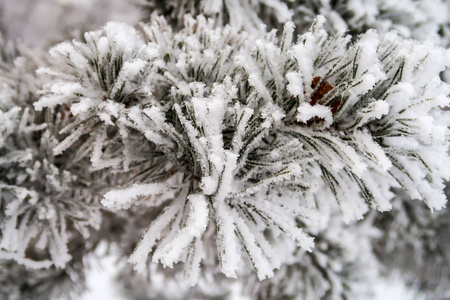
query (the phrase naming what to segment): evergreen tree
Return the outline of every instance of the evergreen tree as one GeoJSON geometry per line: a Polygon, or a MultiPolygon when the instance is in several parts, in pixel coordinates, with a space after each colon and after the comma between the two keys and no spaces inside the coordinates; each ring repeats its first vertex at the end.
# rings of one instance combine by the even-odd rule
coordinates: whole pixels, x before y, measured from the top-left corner
{"type": "Polygon", "coordinates": [[[450,177],[450,160],[448,155],[450,87],[440,75],[450,66],[450,50],[439,47],[448,45],[448,5],[441,1],[404,1],[393,4],[383,1],[182,1],[143,1],[152,14],[146,22],[134,26],[112,21],[79,39],[63,42],[45,52],[0,39],[0,295],[7,299],[77,297],[84,288],[86,258],[102,243],[115,247],[120,257],[129,262],[121,271],[122,292],[129,298],[185,299],[254,296],[260,299],[349,299],[375,296],[373,283],[394,270],[403,271],[406,284],[418,285],[424,294],[437,298],[449,293],[448,218],[444,188],[450,177]],[[419,41],[432,35],[435,40],[419,41]]]}

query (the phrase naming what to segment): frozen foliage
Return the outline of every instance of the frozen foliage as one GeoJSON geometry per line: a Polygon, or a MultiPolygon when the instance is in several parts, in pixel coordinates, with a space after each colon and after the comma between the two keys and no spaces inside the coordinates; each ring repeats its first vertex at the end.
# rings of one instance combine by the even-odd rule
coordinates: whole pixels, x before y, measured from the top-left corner
{"type": "Polygon", "coordinates": [[[0,295],[1,299],[9,300],[62,299],[79,299],[79,295],[86,289],[85,284],[86,266],[83,259],[86,254],[92,251],[93,248],[91,243],[86,243],[86,241],[82,236],[76,235],[71,240],[67,246],[72,258],[63,268],[58,268],[53,266],[48,268],[34,269],[28,267],[11,260],[2,260],[0,263],[0,295]]]}
{"type": "Polygon", "coordinates": [[[21,51],[1,40],[3,54],[1,63],[0,112],[1,127],[0,154],[0,258],[12,260],[31,269],[47,268],[53,266],[62,268],[70,259],[68,244],[75,231],[87,238],[89,237],[89,227],[98,227],[100,223],[99,214],[99,206],[93,202],[91,186],[82,183],[87,178],[95,176],[79,165],[71,165],[68,157],[54,157],[53,148],[57,143],[56,133],[60,124],[68,118],[68,114],[63,112],[52,115],[51,111],[36,114],[31,104],[37,99],[35,87],[38,83],[33,74],[36,65],[26,52],[19,56],[21,51]]]}
{"type": "Polygon", "coordinates": [[[243,29],[253,33],[262,22],[271,28],[278,28],[288,20],[292,20],[296,26],[298,34],[306,31],[318,14],[324,15],[328,21],[326,27],[332,33],[347,31],[355,37],[371,28],[377,29],[380,33],[385,33],[391,30],[396,30],[404,37],[422,40],[443,38],[442,45],[449,45],[450,41],[447,33],[450,20],[450,4],[444,0],[403,0],[399,1],[379,0],[340,0],[336,1],[328,0],[251,0],[239,1],[227,0],[223,1],[211,0],[194,1],[190,0],[174,1],[142,0],[150,12],[154,12],[168,16],[171,23],[179,27],[185,14],[197,15],[202,14],[216,20],[217,25],[228,24],[238,29],[243,29]]]}
{"type": "Polygon", "coordinates": [[[293,11],[289,9],[289,1],[279,0],[242,0],[238,1],[234,0],[202,0],[198,1],[186,0],[179,1],[175,0],[164,1],[158,0],[140,0],[150,13],[154,13],[166,16],[170,23],[177,28],[181,28],[183,24],[183,20],[186,14],[190,14],[194,16],[201,14],[207,17],[215,19],[216,25],[222,25],[229,24],[238,29],[243,29],[250,32],[256,31],[261,22],[266,19],[278,24],[283,23],[291,19],[293,15],[293,11]]]}
{"type": "Polygon", "coordinates": [[[360,298],[369,299],[374,296],[375,286],[366,284],[368,282],[376,282],[380,272],[378,264],[371,250],[371,240],[380,233],[370,225],[370,221],[358,222],[351,226],[345,226],[337,217],[329,223],[329,227],[316,237],[316,249],[310,253],[295,253],[291,260],[282,266],[273,279],[261,282],[255,280],[250,284],[244,287],[244,294],[251,298],[255,295],[257,299],[276,299],[279,295],[283,295],[283,299],[353,299],[360,298]]]}
{"type": "Polygon", "coordinates": [[[139,31],[120,23],[109,23],[102,30],[85,34],[86,43],[76,42],[60,44],[51,50],[51,55],[61,63],[60,69],[40,69],[40,73],[50,76],[42,91],[42,97],[34,104],[36,109],[67,107],[73,115],[69,124],[60,132],[67,135],[54,149],[55,154],[73,153],[80,158],[89,156],[94,169],[134,170],[132,178],[123,187],[107,192],[101,203],[113,211],[138,206],[144,209],[163,205],[163,210],[149,225],[129,260],[140,271],[144,271],[149,252],[153,261],[170,267],[184,261],[186,281],[193,286],[199,279],[201,262],[205,257],[205,243],[212,238],[216,240],[220,269],[228,277],[236,277],[242,268],[242,252],[246,253],[259,279],[272,277],[281,263],[275,247],[286,236],[305,251],[314,251],[313,237],[303,230],[327,217],[319,208],[318,190],[327,189],[334,195],[346,222],[361,219],[371,206],[381,212],[391,209],[392,187],[402,187],[412,198],[422,200],[433,210],[442,208],[445,204],[443,179],[449,178],[449,159],[447,153],[448,115],[438,108],[448,105],[449,86],[440,80],[439,74],[450,62],[450,53],[432,44],[406,40],[391,32],[382,37],[370,30],[350,44],[351,37],[341,34],[329,36],[323,28],[324,18],[318,17],[309,31],[294,39],[294,25],[288,21],[279,42],[274,32],[267,32],[262,28],[256,39],[236,32],[231,27],[215,28],[214,23],[200,16],[196,19],[186,16],[184,28],[174,33],[163,18],[155,17],[150,24],[140,24],[139,31]]]}
{"type": "Polygon", "coordinates": [[[448,236],[448,230],[450,226],[449,210],[446,208],[432,216],[430,212],[425,206],[418,203],[413,203],[403,192],[393,202],[393,210],[389,214],[377,216],[375,225],[383,231],[384,235],[378,239],[375,245],[375,251],[386,266],[401,271],[408,284],[418,286],[429,299],[446,299],[450,293],[450,284],[448,275],[450,271],[450,257],[448,251],[450,244],[450,240],[448,236]]]}
{"type": "Polygon", "coordinates": [[[144,42],[136,33],[135,29],[120,23],[110,23],[101,31],[87,33],[85,37],[87,44],[78,42],[70,43],[66,42],[57,46],[51,50],[51,56],[70,66],[69,73],[65,74],[46,68],[38,70],[39,73],[54,77],[63,77],[63,81],[44,85],[45,94],[35,105],[36,110],[41,110],[44,106],[53,107],[59,104],[66,103],[76,121],[68,123],[61,133],[71,133],[55,147],[54,153],[59,154],[75,143],[80,141],[80,137],[89,131],[91,136],[83,140],[83,144],[77,152],[76,159],[81,159],[88,152],[92,152],[91,159],[94,168],[99,169],[114,166],[128,168],[130,164],[143,159],[140,154],[147,152],[139,147],[129,147],[132,143],[122,142],[134,138],[128,134],[126,126],[127,121],[124,115],[126,109],[131,106],[142,103],[151,89],[147,76],[151,76],[156,72],[161,61],[157,60],[157,47],[144,47],[144,42]],[[119,159],[116,154],[117,150],[123,153],[123,159],[119,159]],[[102,147],[108,137],[110,147],[102,147]],[[146,77],[142,76],[146,68],[146,77]],[[120,146],[115,145],[120,142],[120,146]]]}
{"type": "MultiPolygon", "coordinates": [[[[328,28],[334,32],[343,31],[347,31],[355,36],[364,32],[370,28],[377,29],[380,33],[385,33],[391,30],[396,30],[401,35],[407,38],[411,37],[416,39],[423,40],[434,38],[439,39],[450,22],[450,6],[447,0],[402,0],[398,1],[378,0],[341,0],[337,1],[325,0],[318,1],[304,0],[295,0],[293,1],[286,1],[294,12],[293,17],[294,23],[301,28],[306,28],[318,14],[324,15],[329,22],[328,28]]],[[[448,45],[448,37],[444,37],[443,45],[448,45]]]]}
{"type": "Polygon", "coordinates": [[[85,288],[86,257],[103,241],[118,251],[123,263],[129,262],[120,279],[127,299],[216,299],[221,298],[346,299],[373,298],[376,280],[400,270],[407,285],[418,287],[428,298],[445,299],[449,295],[448,218],[443,181],[450,179],[448,112],[450,88],[445,82],[450,62],[450,51],[439,47],[450,45],[449,3],[442,0],[410,0],[394,1],[360,0],[319,1],[281,0],[168,1],[150,0],[122,1],[86,0],[19,0],[0,3],[0,31],[8,38],[24,38],[27,42],[42,47],[75,37],[50,49],[50,57],[37,50],[0,39],[0,299],[45,299],[76,298],[85,288]],[[135,26],[111,21],[98,30],[80,34],[112,20],[136,24],[144,14],[149,22],[135,26]]]}
{"type": "Polygon", "coordinates": [[[283,259],[283,263],[272,279],[260,281],[256,275],[248,272],[241,275],[240,281],[231,281],[217,273],[209,261],[205,263],[202,275],[196,287],[188,288],[183,283],[179,269],[162,269],[155,265],[150,265],[146,274],[147,280],[144,276],[134,273],[129,269],[123,270],[120,279],[120,283],[127,299],[141,299],[147,297],[161,299],[279,299],[282,294],[283,299],[350,299],[362,297],[369,300],[374,294],[374,286],[365,283],[370,282],[375,282],[380,273],[378,262],[371,251],[371,242],[373,238],[379,237],[379,232],[366,221],[356,223],[350,226],[343,224],[342,218],[334,218],[321,233],[316,235],[316,246],[313,252],[297,251],[284,242],[279,243],[276,250],[287,254],[283,259]]]}

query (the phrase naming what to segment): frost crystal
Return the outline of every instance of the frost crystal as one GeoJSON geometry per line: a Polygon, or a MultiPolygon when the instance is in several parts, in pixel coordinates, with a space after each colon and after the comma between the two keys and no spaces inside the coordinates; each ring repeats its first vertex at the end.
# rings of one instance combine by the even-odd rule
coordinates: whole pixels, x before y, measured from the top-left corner
{"type": "MultiPolygon", "coordinates": [[[[49,55],[0,39],[0,298],[38,298],[61,297],[76,281],[82,286],[85,256],[103,245],[129,262],[122,279],[130,290],[128,297],[160,299],[234,298],[251,295],[261,298],[341,299],[374,297],[373,283],[384,275],[384,264],[406,271],[408,264],[415,275],[404,277],[413,284],[422,269],[431,277],[442,277],[450,263],[445,250],[445,181],[450,179],[450,160],[448,155],[450,86],[445,81],[450,62],[449,37],[448,5],[440,0],[375,1],[231,0],[172,1],[138,0],[153,11],[146,21],[135,26],[111,21],[98,30],[85,33],[83,37],[52,46],[49,55]],[[390,259],[398,250],[416,258],[414,265],[390,259]],[[430,272],[427,264],[444,266],[430,272]]],[[[418,278],[424,289],[441,288],[447,281],[418,278]]],[[[92,8],[105,0],[83,0],[80,4],[92,8]]],[[[55,9],[63,4],[73,8],[71,0],[55,0],[55,9]]],[[[0,29],[10,35],[8,24],[2,22],[0,29]]],[[[42,35],[42,44],[52,43],[42,35]]]]}
{"type": "Polygon", "coordinates": [[[245,251],[260,279],[273,276],[273,270],[279,267],[270,254],[276,239],[267,239],[263,232],[282,232],[304,250],[313,251],[313,238],[298,225],[299,218],[304,223],[313,222],[317,199],[313,196],[319,186],[326,186],[334,195],[346,221],[361,219],[371,206],[381,211],[390,210],[391,187],[401,186],[414,198],[422,200],[432,209],[440,209],[445,203],[442,179],[450,177],[444,135],[448,120],[437,108],[448,104],[449,87],[439,80],[439,73],[449,61],[449,52],[431,45],[403,39],[392,32],[381,37],[374,31],[369,31],[351,45],[349,37],[341,34],[329,37],[323,29],[324,19],[319,17],[308,32],[293,40],[293,26],[289,22],[280,42],[272,32],[263,32],[254,40],[236,32],[230,27],[216,28],[202,16],[194,19],[188,17],[182,30],[174,34],[162,18],[154,18],[152,23],[142,26],[142,34],[125,25],[110,22],[102,30],[86,34],[87,43],[66,43],[52,49],[52,55],[72,69],[67,75],[52,75],[55,79],[43,90],[43,96],[35,105],[37,109],[68,105],[75,118],[62,132],[70,133],[58,148],[59,152],[72,150],[77,137],[87,136],[94,143],[85,147],[85,154],[90,152],[93,168],[119,168],[126,171],[130,168],[141,174],[133,179],[134,185],[107,193],[102,203],[110,209],[129,209],[132,204],[147,206],[146,202],[165,203],[163,212],[149,226],[130,258],[138,270],[144,271],[148,253],[153,252],[152,260],[171,267],[177,262],[185,262],[186,273],[192,285],[198,280],[199,264],[203,257],[201,243],[212,237],[210,227],[215,228],[220,268],[228,277],[236,277],[240,261],[239,248],[245,251]],[[173,199],[159,199],[169,186],[175,195],[173,199]],[[144,145],[137,148],[131,141],[139,141],[144,145]],[[429,58],[436,56],[443,58],[438,62],[429,58]],[[154,163],[154,168],[139,167],[154,163]],[[146,152],[139,157],[136,150],[146,152]]]}

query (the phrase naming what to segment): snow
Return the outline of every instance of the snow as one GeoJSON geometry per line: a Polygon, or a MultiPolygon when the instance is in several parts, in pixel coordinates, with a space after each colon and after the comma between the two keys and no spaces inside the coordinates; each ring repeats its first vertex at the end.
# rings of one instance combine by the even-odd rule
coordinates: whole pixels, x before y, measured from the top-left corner
{"type": "Polygon", "coordinates": [[[141,72],[143,72],[145,67],[148,63],[146,61],[139,59],[137,59],[130,62],[125,62],[122,67],[120,72],[114,83],[114,85],[111,91],[109,97],[114,98],[119,90],[129,81],[134,79],[133,78],[141,72]]]}
{"type": "Polygon", "coordinates": [[[257,74],[250,74],[249,77],[249,82],[255,89],[262,98],[266,100],[264,101],[270,102],[272,99],[272,97],[264,84],[264,83],[261,77],[257,74]]]}
{"type": "Polygon", "coordinates": [[[70,108],[72,114],[75,115],[82,114],[88,111],[88,110],[97,106],[101,103],[100,102],[90,98],[80,98],[80,101],[77,103],[73,104],[70,108]]]}
{"type": "MultiPolygon", "coordinates": [[[[340,275],[344,265],[325,254],[326,243],[336,243],[348,260],[355,261],[362,252],[352,241],[365,242],[350,231],[315,242],[314,238],[339,219],[352,226],[364,218],[371,230],[370,207],[383,212],[391,209],[392,188],[402,186],[409,196],[423,201],[433,210],[441,209],[446,203],[443,180],[450,177],[447,136],[449,119],[438,106],[448,104],[449,87],[439,79],[440,73],[450,62],[450,52],[437,47],[432,43],[403,39],[396,33],[381,35],[370,29],[350,44],[351,37],[340,34],[328,38],[324,17],[318,16],[311,29],[293,43],[294,23],[288,22],[279,43],[275,31],[268,32],[261,26],[259,35],[248,37],[235,33],[231,27],[216,26],[221,20],[207,20],[203,17],[185,19],[186,28],[173,33],[163,19],[154,17],[151,23],[138,25],[139,30],[122,23],[110,22],[99,30],[85,33],[85,42],[64,42],[51,49],[52,67],[39,70],[40,98],[33,104],[36,111],[46,108],[45,117],[18,101],[0,111],[2,165],[14,165],[6,180],[13,182],[13,188],[0,184],[6,201],[5,220],[1,225],[2,235],[0,256],[34,268],[51,265],[62,268],[71,259],[68,249],[72,227],[87,237],[89,226],[100,229],[100,221],[89,214],[97,208],[57,198],[70,195],[78,199],[93,198],[112,214],[151,212],[156,206],[162,209],[158,215],[135,222],[133,230],[146,229],[128,261],[142,274],[157,262],[171,269],[177,262],[185,267],[183,275],[188,285],[194,286],[207,277],[209,265],[217,263],[225,277],[237,278],[246,274],[246,267],[251,263],[259,280],[273,277],[295,255],[306,258],[317,254],[317,264],[331,272],[323,284],[324,289],[336,288],[336,294],[343,291],[340,275]],[[29,261],[24,253],[34,240],[37,248],[49,251],[51,261],[29,261]],[[66,170],[60,158],[83,167],[75,170],[76,176],[66,170]],[[97,201],[98,190],[87,196],[82,192],[96,188],[94,180],[100,182],[99,191],[108,191],[97,201]],[[34,215],[43,226],[28,226],[34,215]],[[81,182],[84,191],[71,190],[81,182]]],[[[278,19],[290,19],[293,13],[283,2],[264,0],[262,4],[275,10],[278,19]]],[[[238,9],[251,4],[232,0],[220,3],[232,12],[230,21],[243,12],[238,9]]],[[[14,98],[16,87],[6,82],[0,98],[2,105],[14,98]]],[[[260,19],[255,11],[235,25],[240,29],[260,19]]],[[[222,13],[221,7],[212,8],[204,0],[201,5],[208,12],[222,13]]],[[[27,59],[15,59],[14,68],[26,68],[27,59]]],[[[376,17],[377,5],[369,6],[366,18],[376,17]]],[[[354,7],[361,7],[359,1],[354,1],[354,7]]],[[[404,1],[395,7],[407,7],[404,1]]],[[[366,243],[365,253],[372,253],[366,243]]]]}
{"type": "Polygon", "coordinates": [[[119,269],[124,264],[118,261],[119,257],[115,251],[107,251],[107,244],[101,244],[96,251],[96,252],[88,257],[88,265],[91,266],[87,274],[86,282],[88,287],[87,291],[80,296],[79,300],[96,300],[101,299],[122,300],[126,300],[126,296],[121,294],[120,293],[115,280],[119,269]]]}
{"type": "Polygon", "coordinates": [[[241,258],[237,239],[235,233],[235,225],[231,213],[223,201],[215,201],[213,205],[217,226],[217,245],[220,268],[224,275],[231,278],[237,278],[237,272],[239,269],[239,265],[241,258]]]}
{"type": "Polygon", "coordinates": [[[294,96],[298,96],[303,94],[303,84],[302,79],[299,73],[297,72],[290,72],[286,74],[286,77],[289,83],[286,87],[290,94],[294,96]]]}
{"type": "Polygon", "coordinates": [[[116,210],[125,209],[129,208],[138,197],[147,196],[157,195],[161,193],[166,191],[168,187],[166,184],[158,183],[152,184],[135,184],[128,188],[118,190],[114,190],[107,192],[104,196],[104,198],[101,202],[105,207],[116,210]]]}
{"type": "Polygon", "coordinates": [[[354,131],[353,136],[358,144],[359,149],[363,151],[368,157],[372,159],[386,171],[392,167],[392,163],[386,155],[386,154],[379,144],[374,141],[373,138],[367,130],[360,131],[354,131]]]}
{"type": "MultiPolygon", "coordinates": [[[[106,247],[101,246],[94,256],[89,257],[89,265],[92,266],[87,274],[87,280],[88,290],[84,294],[80,296],[79,300],[96,300],[100,299],[123,300],[127,300],[128,296],[121,294],[118,289],[115,279],[119,269],[123,265],[118,260],[118,255],[113,251],[106,254],[106,247]]],[[[375,291],[375,295],[373,299],[378,300],[426,300],[425,296],[420,294],[417,289],[406,286],[402,280],[400,274],[395,274],[386,279],[379,279],[372,283],[375,291]]],[[[230,291],[235,290],[231,299],[244,299],[240,293],[242,287],[238,287],[233,284],[228,286],[230,291]]]]}
{"type": "Polygon", "coordinates": [[[82,93],[83,87],[78,83],[72,82],[74,83],[57,83],[51,86],[51,91],[54,95],[49,97],[43,96],[36,102],[34,104],[35,109],[38,111],[42,110],[45,107],[54,107],[61,104],[67,103],[71,101],[71,95],[73,94],[82,93]]]}
{"type": "Polygon", "coordinates": [[[216,179],[210,176],[203,176],[200,185],[200,187],[205,195],[212,195],[217,189],[217,187],[218,183],[216,179]]]}
{"type": "Polygon", "coordinates": [[[152,260],[155,262],[161,261],[164,265],[172,268],[173,264],[178,261],[182,252],[194,239],[196,240],[200,239],[207,226],[209,218],[208,213],[209,213],[205,197],[202,195],[191,195],[188,196],[189,210],[185,227],[178,231],[176,235],[168,242],[167,242],[162,246],[158,247],[153,256],[152,260]]]}
{"type": "Polygon", "coordinates": [[[146,261],[148,256],[156,242],[158,240],[161,238],[163,231],[169,224],[177,215],[179,210],[183,205],[186,199],[188,190],[185,187],[180,193],[177,198],[170,205],[165,207],[164,210],[158,217],[155,221],[153,221],[146,231],[142,236],[137,246],[128,261],[134,265],[135,270],[142,273],[146,268],[146,261]]]}
{"type": "Polygon", "coordinates": [[[375,283],[376,291],[375,300],[394,300],[398,299],[413,300],[425,300],[426,296],[420,294],[417,288],[412,287],[408,287],[402,280],[400,274],[397,273],[385,279],[381,279],[375,283]]]}
{"type": "Polygon", "coordinates": [[[306,123],[316,117],[320,119],[323,119],[325,122],[324,126],[327,128],[332,125],[333,119],[331,109],[330,107],[318,104],[311,106],[311,105],[307,103],[303,103],[298,107],[297,112],[298,110],[297,117],[297,121],[301,122],[306,123]]]}
{"type": "Polygon", "coordinates": [[[249,254],[251,260],[257,274],[259,280],[263,280],[274,276],[273,269],[268,258],[264,254],[261,247],[257,242],[255,237],[245,223],[241,217],[235,213],[233,215],[236,227],[236,230],[246,250],[249,254]]]}

